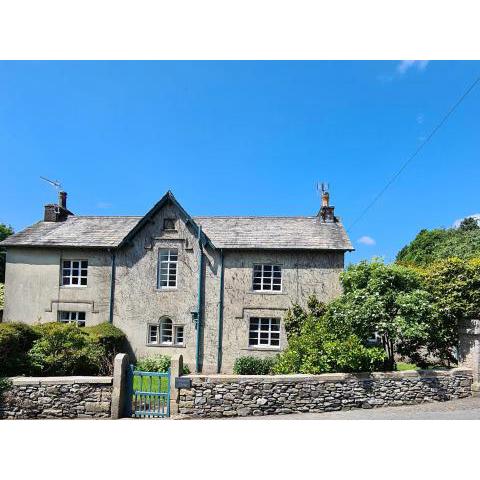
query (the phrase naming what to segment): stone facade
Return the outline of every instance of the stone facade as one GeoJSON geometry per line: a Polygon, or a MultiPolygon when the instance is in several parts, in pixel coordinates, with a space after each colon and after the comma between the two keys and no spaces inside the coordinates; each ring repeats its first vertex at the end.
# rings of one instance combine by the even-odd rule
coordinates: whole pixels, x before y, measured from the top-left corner
{"type": "Polygon", "coordinates": [[[60,311],[85,312],[87,327],[110,320],[127,334],[132,359],[161,354],[175,357],[181,354],[191,371],[195,371],[197,355],[197,330],[194,318],[198,310],[199,286],[201,282],[201,324],[198,353],[200,372],[215,373],[221,363],[221,372],[230,373],[236,358],[246,355],[265,357],[276,354],[285,347],[287,342],[282,320],[287,309],[295,302],[304,304],[310,294],[316,294],[321,301],[327,302],[341,294],[339,275],[343,269],[345,251],[353,249],[341,224],[333,221],[325,223],[318,217],[238,217],[241,224],[237,225],[234,217],[222,217],[213,222],[214,217],[198,217],[198,225],[169,194],[144,217],[70,217],[62,222],[41,222],[7,239],[7,254],[4,321],[31,324],[58,321],[60,311]],[[280,346],[249,347],[249,329],[250,317],[280,318],[280,346]],[[255,264],[281,265],[282,275],[282,291],[253,291],[253,269],[255,264]],[[178,249],[177,284],[175,288],[159,288],[157,282],[159,263],[160,249],[178,249]],[[65,260],[88,260],[88,282],[86,286],[62,286],[61,264],[65,260]],[[148,336],[149,325],[159,325],[164,318],[170,319],[175,327],[183,327],[183,342],[179,344],[151,343],[148,336]],[[212,231],[219,239],[202,236],[204,245],[200,248],[198,236],[202,221],[206,227],[213,224],[212,231]],[[221,271],[224,275],[223,288],[223,309],[221,302],[221,271]],[[173,223],[173,228],[165,228],[165,220],[173,223]],[[204,265],[199,273],[199,255],[204,265]],[[219,331],[219,319],[223,313],[223,323],[219,331]],[[219,354],[219,337],[223,339],[219,354]],[[247,228],[244,223],[256,222],[247,228]]]}
{"type": "MultiPolygon", "coordinates": [[[[135,358],[160,354],[172,356],[183,355],[185,363],[194,371],[196,351],[196,328],[191,314],[197,309],[198,295],[198,269],[199,247],[195,231],[181,219],[175,205],[170,205],[160,210],[129,244],[116,252],[116,260],[113,323],[125,332],[131,347],[130,354],[135,358]],[[165,316],[184,328],[184,344],[180,346],[148,344],[148,324],[158,324],[165,316]],[[159,249],[178,248],[178,284],[176,289],[157,289],[157,274],[159,249]],[[176,218],[175,231],[163,231],[161,227],[165,218],[176,218]]],[[[339,277],[344,265],[344,251],[272,250],[225,250],[224,254],[224,291],[222,359],[222,372],[230,373],[236,358],[243,355],[265,356],[274,355],[286,346],[286,337],[282,321],[281,326],[280,348],[276,349],[251,348],[248,344],[249,320],[251,316],[277,317],[281,319],[293,302],[305,303],[309,294],[316,294],[321,301],[329,301],[341,293],[339,277]],[[252,291],[253,267],[254,263],[274,263],[282,266],[282,291],[269,293],[252,291]]],[[[95,249],[76,249],[17,247],[7,250],[5,322],[19,321],[31,324],[57,321],[59,311],[85,311],[87,326],[109,321],[111,286],[111,256],[109,252],[95,249]],[[88,259],[88,286],[80,288],[64,287],[60,285],[60,264],[65,259],[88,259]]],[[[204,249],[203,276],[202,329],[200,355],[201,371],[207,373],[217,372],[218,325],[220,289],[220,252],[207,246],[204,249]]]]}
{"type": "Polygon", "coordinates": [[[292,375],[286,376],[232,376],[222,375],[202,376],[192,375],[192,389],[179,391],[179,414],[195,417],[223,417],[283,414],[303,412],[323,412],[387,406],[408,405],[467,397],[471,395],[472,373],[471,369],[454,369],[449,371],[417,371],[359,374],[292,375]]]}
{"type": "Polygon", "coordinates": [[[10,379],[13,384],[3,392],[0,392],[0,418],[7,419],[33,419],[84,418],[93,419],[110,417],[112,394],[112,377],[47,377],[39,378],[18,377],[10,379]]]}

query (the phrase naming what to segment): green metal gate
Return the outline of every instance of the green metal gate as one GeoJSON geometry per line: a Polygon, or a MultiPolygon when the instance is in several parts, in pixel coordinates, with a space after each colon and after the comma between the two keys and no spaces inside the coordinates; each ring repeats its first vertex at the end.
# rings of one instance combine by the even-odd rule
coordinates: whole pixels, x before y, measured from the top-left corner
{"type": "Polygon", "coordinates": [[[134,365],[129,365],[127,384],[128,387],[126,416],[131,417],[143,418],[166,417],[170,417],[170,369],[166,372],[147,372],[135,370],[134,365]]]}

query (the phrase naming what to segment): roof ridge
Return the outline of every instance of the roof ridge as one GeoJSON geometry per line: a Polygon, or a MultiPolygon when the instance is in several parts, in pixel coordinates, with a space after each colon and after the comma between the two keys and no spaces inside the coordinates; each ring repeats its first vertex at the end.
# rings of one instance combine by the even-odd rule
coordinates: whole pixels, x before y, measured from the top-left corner
{"type": "Polygon", "coordinates": [[[318,217],[316,215],[310,216],[298,216],[300,215],[294,216],[295,215],[290,216],[282,215],[284,216],[272,215],[258,215],[260,216],[253,215],[247,216],[249,215],[193,215],[192,218],[232,218],[261,219],[286,219],[284,218],[291,219],[295,219],[299,218],[306,219],[313,219],[318,217]]]}
{"type": "Polygon", "coordinates": [[[143,215],[74,215],[67,217],[70,218],[143,218],[143,215]]]}

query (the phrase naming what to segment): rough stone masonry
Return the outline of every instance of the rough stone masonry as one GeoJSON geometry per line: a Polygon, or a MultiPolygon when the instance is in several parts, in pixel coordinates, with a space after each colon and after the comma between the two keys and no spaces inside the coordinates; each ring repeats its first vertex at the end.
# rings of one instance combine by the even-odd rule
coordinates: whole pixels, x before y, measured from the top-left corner
{"type": "Polygon", "coordinates": [[[0,394],[2,398],[0,402],[0,418],[9,419],[38,419],[61,418],[109,418],[111,411],[112,387],[112,377],[29,377],[16,377],[11,379],[12,385],[0,394]]]}
{"type": "Polygon", "coordinates": [[[179,413],[195,417],[222,417],[283,414],[302,412],[323,412],[385,406],[408,405],[434,401],[443,401],[471,396],[472,370],[459,368],[447,371],[416,371],[357,374],[292,375],[284,376],[248,376],[214,375],[210,376],[192,375],[192,388],[188,390],[181,390],[179,396],[179,413]]]}

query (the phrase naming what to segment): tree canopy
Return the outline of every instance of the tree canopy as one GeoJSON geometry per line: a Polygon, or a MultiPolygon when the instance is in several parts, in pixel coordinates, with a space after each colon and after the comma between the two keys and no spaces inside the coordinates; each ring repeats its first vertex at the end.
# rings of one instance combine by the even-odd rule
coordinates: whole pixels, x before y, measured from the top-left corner
{"type": "Polygon", "coordinates": [[[426,266],[436,261],[439,261],[449,257],[456,257],[462,259],[468,259],[480,257],[480,227],[476,219],[470,217],[463,220],[458,228],[428,230],[424,229],[420,231],[412,242],[401,249],[396,258],[398,263],[422,266],[426,266]]]}
{"type": "MultiPolygon", "coordinates": [[[[15,232],[11,226],[1,223],[0,224],[0,241],[2,241],[10,235],[11,235],[15,232]]],[[[3,283],[5,278],[5,254],[4,250],[0,247],[0,283],[3,283]]],[[[0,308],[2,308],[1,304],[0,308]]]]}

